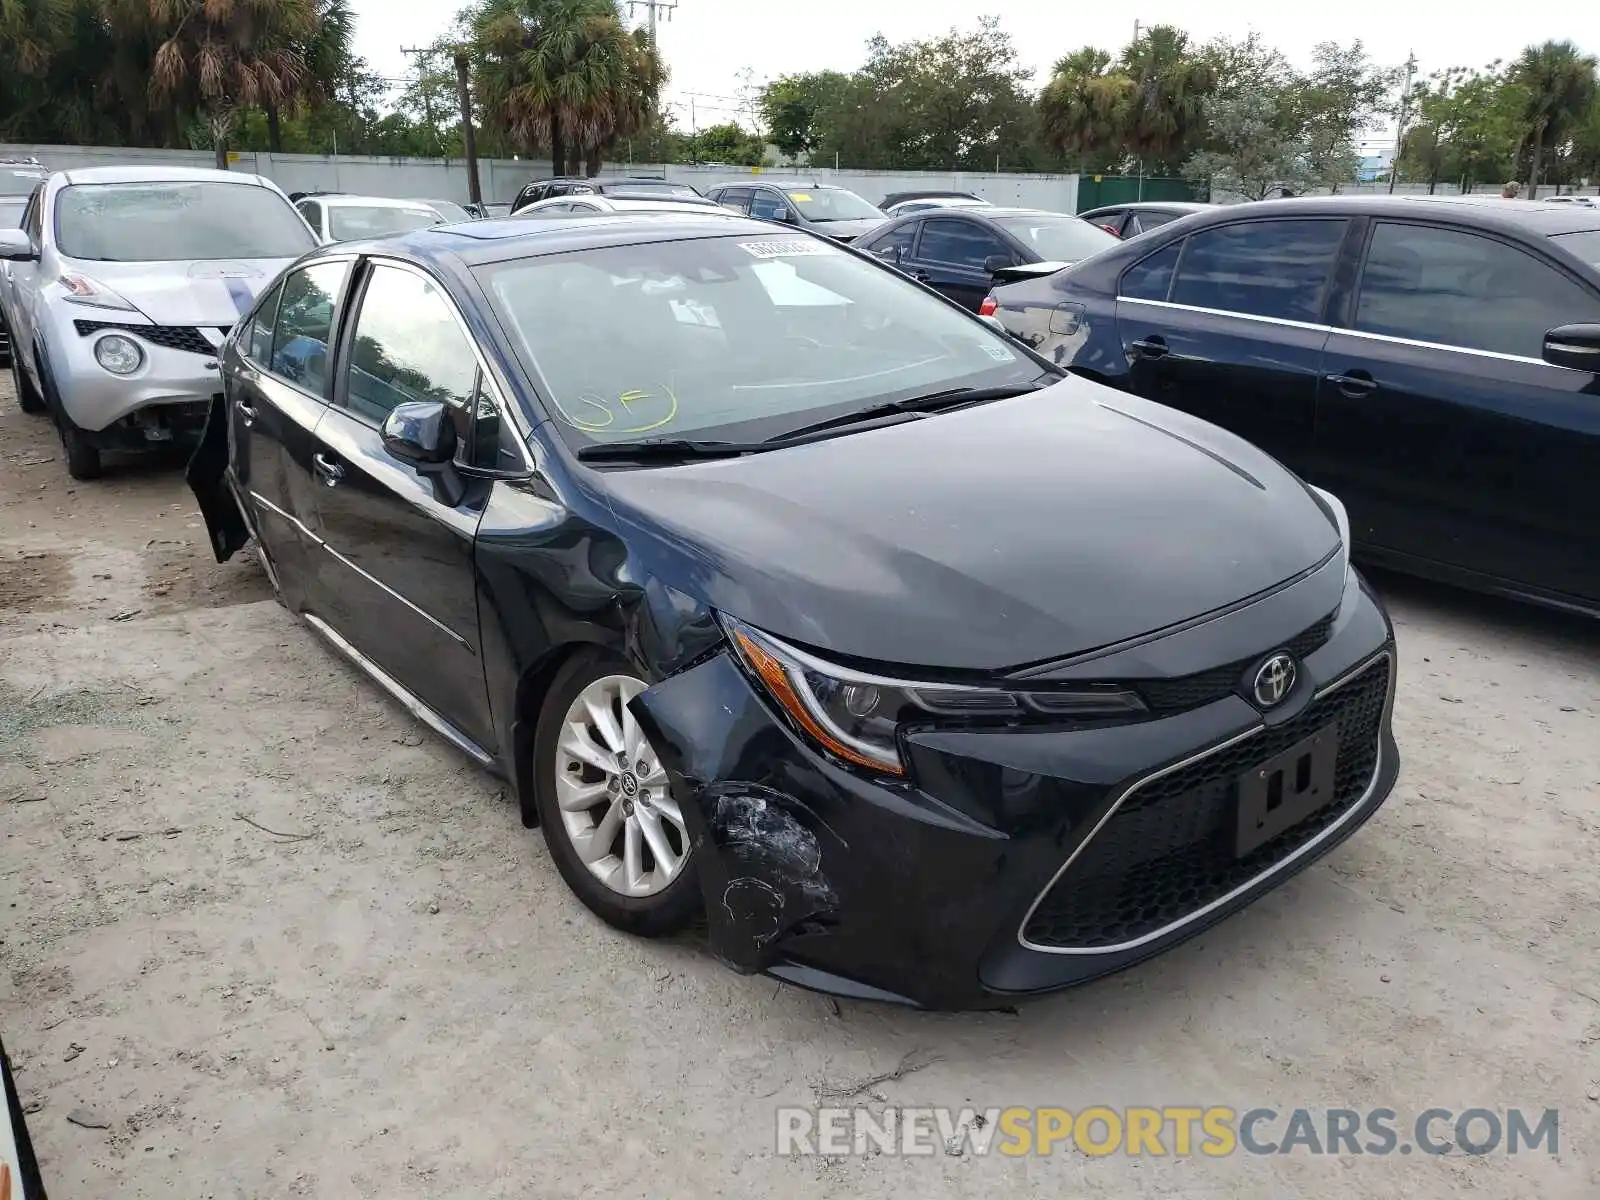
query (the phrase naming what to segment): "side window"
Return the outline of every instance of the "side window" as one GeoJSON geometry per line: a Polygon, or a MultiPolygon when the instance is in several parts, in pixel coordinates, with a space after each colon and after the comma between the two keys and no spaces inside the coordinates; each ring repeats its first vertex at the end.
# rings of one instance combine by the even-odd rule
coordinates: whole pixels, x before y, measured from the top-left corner
{"type": "Polygon", "coordinates": [[[1143,212],[1135,214],[1132,222],[1133,232],[1144,232],[1149,231],[1169,223],[1176,219],[1175,215],[1167,213],[1153,212],[1143,212]]]}
{"type": "Polygon", "coordinates": [[[748,212],[752,191],[747,188],[725,188],[718,193],[718,203],[729,210],[743,214],[748,212]]]}
{"type": "Polygon", "coordinates": [[[268,368],[272,373],[292,382],[319,396],[324,395],[327,376],[327,360],[335,307],[348,271],[348,262],[338,261],[313,264],[285,277],[274,333],[271,338],[271,356],[268,368]]]}
{"type": "Polygon", "coordinates": [[[1325,291],[1347,226],[1345,219],[1247,221],[1193,233],[1188,240],[1171,293],[1172,302],[1230,312],[1306,322],[1320,322],[1325,291]]]}
{"type": "Polygon", "coordinates": [[[897,250],[902,258],[910,258],[919,222],[913,220],[905,223],[875,239],[863,247],[871,252],[880,256],[891,250],[897,250]]]}
{"type": "Polygon", "coordinates": [[[22,224],[36,248],[43,245],[43,226],[42,215],[44,190],[42,184],[32,193],[22,224]]]}
{"type": "Polygon", "coordinates": [[[920,261],[946,263],[981,272],[985,259],[992,255],[1003,255],[1014,259],[1014,251],[997,236],[974,222],[944,218],[930,218],[924,222],[917,256],[920,261]]]}
{"type": "Polygon", "coordinates": [[[322,207],[319,202],[312,200],[303,200],[299,206],[302,215],[315,232],[321,235],[323,231],[322,218],[322,207]]]}
{"type": "Polygon", "coordinates": [[[758,219],[774,220],[781,219],[788,210],[788,205],[781,197],[774,193],[763,189],[755,192],[749,204],[749,216],[758,219]]]}
{"type": "Polygon", "coordinates": [[[568,210],[575,213],[579,212],[590,213],[595,213],[601,211],[597,205],[580,202],[573,202],[567,206],[568,210]]]}
{"type": "Polygon", "coordinates": [[[1540,358],[1545,331],[1565,323],[1600,321],[1600,300],[1554,267],[1515,247],[1473,233],[1380,221],[1374,228],[1361,281],[1354,323],[1357,330],[1447,345],[1540,358]]]}
{"type": "Polygon", "coordinates": [[[257,307],[249,332],[249,341],[243,344],[246,356],[264,369],[270,361],[276,317],[279,309],[283,285],[280,281],[257,307]]]}
{"type": "Polygon", "coordinates": [[[1122,275],[1118,294],[1122,298],[1163,301],[1167,299],[1173,275],[1183,243],[1180,239],[1138,261],[1122,275]]]}
{"type": "Polygon", "coordinates": [[[477,360],[438,284],[406,270],[378,263],[372,267],[356,319],[341,403],[351,411],[379,425],[400,402],[439,401],[453,406],[459,413],[469,412],[476,385],[477,360]]]}
{"type": "Polygon", "coordinates": [[[1092,223],[1118,236],[1123,236],[1124,230],[1125,211],[1114,211],[1103,213],[1091,218],[1092,223]]]}

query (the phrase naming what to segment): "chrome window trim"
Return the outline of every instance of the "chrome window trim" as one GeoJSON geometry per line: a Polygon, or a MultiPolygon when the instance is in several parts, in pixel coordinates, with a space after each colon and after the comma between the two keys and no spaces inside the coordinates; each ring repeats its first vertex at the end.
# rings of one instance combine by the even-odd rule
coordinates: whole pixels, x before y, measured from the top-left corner
{"type": "MultiPolygon", "coordinates": [[[[533,432],[519,406],[507,404],[499,377],[491,368],[489,359],[460,312],[458,305],[443,281],[436,276],[410,262],[380,254],[364,255],[369,266],[394,267],[417,276],[435,287],[474,356],[484,385],[489,391],[503,419],[509,417],[519,435],[514,440],[518,448],[522,471],[534,471],[537,465],[529,458],[528,442],[533,432]]],[[[379,427],[350,408],[330,400],[328,405],[374,428],[379,427]]],[[[356,332],[359,326],[360,308],[354,311],[352,333],[356,332]]],[[[362,282],[363,304],[371,276],[362,282]]],[[[346,369],[349,363],[341,362],[341,369],[346,369]]]]}
{"type": "Polygon", "coordinates": [[[1118,294],[1117,303],[1136,304],[1168,309],[1236,319],[1319,332],[1332,332],[1336,327],[1327,324],[1307,322],[1177,303],[1165,300],[1151,300],[1123,296],[1118,294]]]}
{"type": "Polygon", "coordinates": [[[471,644],[461,635],[423,609],[340,553],[297,518],[252,489],[249,494],[253,501],[291,525],[302,535],[342,564],[397,600],[464,647],[471,650],[471,644]]]}
{"type": "Polygon", "coordinates": [[[1313,702],[1338,690],[1382,659],[1388,663],[1388,685],[1379,725],[1377,750],[1372,776],[1362,796],[1324,830],[1286,856],[1218,898],[1188,914],[1138,938],[1104,947],[1049,947],[1030,942],[1024,932],[1035,911],[1093,839],[1134,793],[1147,785],[1245,741],[1269,728],[1265,721],[1187,758],[1146,775],[1124,789],[1038,894],[1018,926],[1017,940],[1024,949],[1045,954],[1084,956],[1115,954],[1138,948],[1200,920],[1299,861],[1335,835],[1367,808],[1384,768],[1383,729],[1391,717],[1397,675],[1393,651],[1388,647],[1365,659],[1315,693],[1313,702]]]}

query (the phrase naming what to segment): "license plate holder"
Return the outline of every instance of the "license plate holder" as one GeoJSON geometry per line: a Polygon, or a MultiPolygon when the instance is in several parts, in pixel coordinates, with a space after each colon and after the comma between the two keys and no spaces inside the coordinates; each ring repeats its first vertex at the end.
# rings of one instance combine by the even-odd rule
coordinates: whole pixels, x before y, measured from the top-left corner
{"type": "Polygon", "coordinates": [[[1338,726],[1332,723],[1243,774],[1239,779],[1235,855],[1242,858],[1329,804],[1334,799],[1338,754],[1338,726]]]}

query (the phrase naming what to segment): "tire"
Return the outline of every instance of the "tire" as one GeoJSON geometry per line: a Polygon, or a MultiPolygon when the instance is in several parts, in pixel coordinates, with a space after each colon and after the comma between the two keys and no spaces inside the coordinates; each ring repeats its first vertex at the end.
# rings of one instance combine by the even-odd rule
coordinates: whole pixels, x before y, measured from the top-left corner
{"type": "Polygon", "coordinates": [[[103,470],[100,450],[88,440],[88,435],[81,429],[63,412],[57,412],[56,423],[66,457],[69,474],[74,480],[87,481],[99,478],[103,470]]]}
{"type": "Polygon", "coordinates": [[[558,670],[543,703],[534,740],[532,778],[543,836],[561,876],[585,906],[613,927],[638,936],[655,937],[677,932],[693,921],[702,906],[692,850],[678,807],[666,787],[666,775],[654,750],[620,703],[646,687],[633,668],[616,656],[588,649],[573,657],[558,670]],[[644,771],[618,769],[612,749],[619,741],[634,754],[627,765],[644,771]],[[659,859],[650,848],[662,844],[669,856],[659,859]],[[610,723],[602,724],[589,714],[609,713],[610,723]],[[594,761],[609,761],[603,771],[594,761]]]}
{"type": "Polygon", "coordinates": [[[47,406],[27,375],[21,364],[19,351],[13,346],[11,357],[11,366],[14,388],[19,406],[24,413],[37,415],[47,411],[47,406]]]}

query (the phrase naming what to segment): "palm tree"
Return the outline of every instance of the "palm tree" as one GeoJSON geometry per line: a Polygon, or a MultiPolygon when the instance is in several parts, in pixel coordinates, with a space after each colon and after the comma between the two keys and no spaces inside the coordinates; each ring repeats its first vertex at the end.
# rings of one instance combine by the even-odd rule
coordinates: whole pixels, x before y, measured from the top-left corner
{"type": "MultiPolygon", "coordinates": [[[[291,48],[301,61],[303,74],[297,100],[313,105],[330,102],[337,98],[340,83],[350,79],[355,60],[353,55],[354,21],[348,0],[313,0],[315,12],[313,29],[291,48]]],[[[282,154],[281,107],[278,102],[269,100],[264,105],[267,121],[269,151],[282,154]]]]}
{"type": "Polygon", "coordinates": [[[527,151],[548,143],[555,171],[576,174],[584,162],[597,171],[599,152],[623,130],[643,126],[642,111],[654,109],[654,97],[666,75],[653,46],[627,32],[615,0],[487,0],[471,17],[480,95],[487,119],[527,151]]]}
{"type": "Polygon", "coordinates": [[[29,142],[114,142],[124,140],[133,122],[113,106],[102,103],[102,84],[113,50],[93,0],[0,0],[0,141],[29,142]]]}
{"type": "Polygon", "coordinates": [[[299,50],[315,34],[318,10],[315,0],[102,0],[106,18],[116,36],[150,40],[157,46],[150,63],[147,91],[152,108],[199,110],[208,124],[218,168],[227,169],[227,140],[241,108],[286,104],[298,94],[305,77],[305,66],[299,50]]]}
{"type": "Polygon", "coordinates": [[[1545,151],[1560,144],[1586,115],[1596,96],[1596,58],[1580,53],[1574,42],[1553,40],[1524,50],[1512,67],[1509,76],[1511,82],[1523,90],[1521,145],[1530,146],[1532,158],[1527,198],[1536,198],[1545,151]]]}
{"type": "Polygon", "coordinates": [[[1091,157],[1113,155],[1120,149],[1128,108],[1137,86],[1126,73],[1109,71],[1111,55],[1094,47],[1085,47],[1057,61],[1037,103],[1046,141],[1062,153],[1077,156],[1086,169],[1091,157]]]}
{"type": "Polygon", "coordinates": [[[1203,124],[1203,104],[1215,81],[1211,66],[1204,58],[1190,53],[1187,34],[1173,26],[1157,25],[1123,51],[1120,70],[1131,78],[1135,88],[1128,98],[1126,131],[1129,147],[1145,160],[1170,170],[1187,159],[1203,124]]]}

